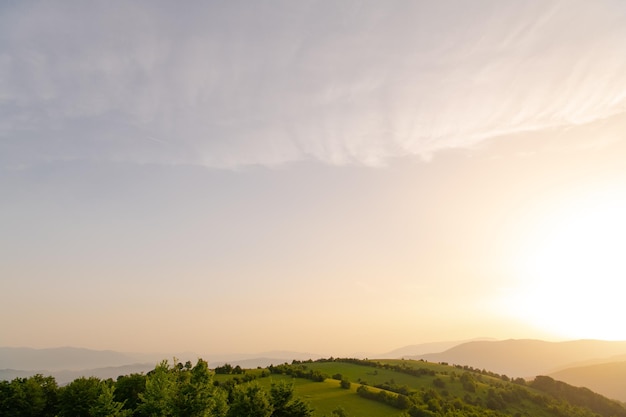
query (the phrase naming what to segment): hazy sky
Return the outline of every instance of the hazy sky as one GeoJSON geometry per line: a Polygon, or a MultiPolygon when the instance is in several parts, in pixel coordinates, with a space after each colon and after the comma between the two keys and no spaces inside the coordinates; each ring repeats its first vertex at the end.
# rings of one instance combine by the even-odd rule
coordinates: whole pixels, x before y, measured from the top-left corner
{"type": "Polygon", "coordinates": [[[626,4],[621,1],[347,1],[57,2],[6,1],[0,7],[0,345],[42,347],[68,346],[137,351],[255,352],[276,349],[339,355],[382,352],[413,343],[481,337],[590,338],[625,339],[626,219],[626,4]]]}

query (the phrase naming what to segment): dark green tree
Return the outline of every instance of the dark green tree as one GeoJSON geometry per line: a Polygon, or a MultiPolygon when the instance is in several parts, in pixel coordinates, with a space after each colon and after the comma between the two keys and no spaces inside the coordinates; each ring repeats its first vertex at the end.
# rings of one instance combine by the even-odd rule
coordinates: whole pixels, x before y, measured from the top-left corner
{"type": "Polygon", "coordinates": [[[136,374],[127,375],[118,377],[115,384],[114,399],[119,402],[124,403],[124,409],[131,410],[135,410],[140,402],[140,395],[146,390],[146,375],[134,373],[136,374]]]}
{"type": "Polygon", "coordinates": [[[123,409],[123,403],[115,400],[114,395],[115,388],[114,385],[104,382],[102,382],[101,393],[93,406],[91,407],[90,412],[91,417],[128,417],[132,415],[132,411],[130,410],[123,409]]]}
{"type": "Polygon", "coordinates": [[[225,363],[223,366],[219,366],[214,369],[215,373],[218,374],[231,374],[233,370],[233,368],[231,364],[225,363]]]}
{"type": "Polygon", "coordinates": [[[148,373],[144,392],[139,394],[140,401],[137,410],[141,416],[168,417],[173,415],[173,400],[175,392],[175,375],[170,370],[168,362],[164,360],[156,366],[154,370],[148,373]]]}
{"type": "Polygon", "coordinates": [[[257,383],[252,383],[245,386],[237,386],[234,393],[234,400],[228,412],[228,417],[271,417],[273,410],[273,408],[266,392],[259,387],[257,383]]]}
{"type": "Polygon", "coordinates": [[[64,387],[60,388],[59,393],[59,417],[91,417],[91,409],[95,406],[102,391],[103,386],[99,378],[93,377],[86,378],[80,377],[64,387]]]}
{"type": "Polygon", "coordinates": [[[273,408],[272,417],[308,417],[312,415],[312,409],[300,399],[294,399],[294,389],[293,384],[286,383],[285,381],[280,381],[282,382],[272,384],[270,391],[270,402],[273,408]]]}
{"type": "Polygon", "coordinates": [[[58,388],[56,382],[53,377],[45,377],[41,375],[36,375],[28,378],[16,378],[10,382],[2,381],[0,388],[0,416],[23,417],[53,417],[57,411],[57,394],[58,388]]]}
{"type": "Polygon", "coordinates": [[[213,384],[212,374],[206,361],[199,359],[196,365],[192,367],[190,361],[183,365],[178,363],[171,367],[166,360],[162,362],[146,376],[145,387],[144,391],[138,394],[139,401],[135,415],[145,417],[180,417],[222,417],[226,415],[227,409],[226,392],[213,384]]]}
{"type": "Polygon", "coordinates": [[[348,417],[349,415],[345,409],[343,407],[339,406],[332,411],[332,415],[338,417],[348,417]]]}
{"type": "Polygon", "coordinates": [[[174,415],[178,416],[193,417],[218,416],[225,416],[227,408],[225,392],[217,389],[214,385],[212,379],[212,375],[205,360],[199,359],[196,364],[192,369],[186,368],[183,370],[175,370],[176,380],[176,389],[173,398],[173,407],[174,415]]]}

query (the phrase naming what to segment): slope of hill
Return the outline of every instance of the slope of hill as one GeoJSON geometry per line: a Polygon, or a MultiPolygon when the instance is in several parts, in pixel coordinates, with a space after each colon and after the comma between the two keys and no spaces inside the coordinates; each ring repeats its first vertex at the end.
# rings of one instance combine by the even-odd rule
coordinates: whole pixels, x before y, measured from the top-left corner
{"type": "Polygon", "coordinates": [[[626,364],[625,360],[620,362],[612,362],[564,369],[550,374],[554,379],[560,380],[574,386],[582,387],[586,387],[607,397],[626,402],[626,364]]]}
{"type": "Polygon", "coordinates": [[[626,417],[626,408],[621,404],[603,397],[587,389],[574,387],[546,376],[527,382],[521,379],[511,381],[508,377],[485,371],[479,371],[468,367],[454,366],[411,360],[385,360],[332,359],[326,360],[299,362],[269,367],[265,378],[260,377],[266,370],[248,370],[245,377],[241,375],[215,375],[216,381],[226,385],[229,380],[245,381],[253,379],[255,383],[266,386],[282,378],[296,382],[296,392],[302,395],[306,392],[308,400],[313,407],[323,413],[314,415],[327,415],[333,406],[344,405],[350,416],[400,416],[403,411],[412,416],[427,416],[431,417],[448,415],[504,417],[508,416],[559,417],[565,416],[592,417],[626,417]],[[388,411],[380,410],[367,412],[368,402],[388,405],[388,411]],[[341,390],[340,380],[350,381],[350,388],[341,390]],[[327,396],[333,392],[333,383],[335,387],[332,402],[327,396]],[[358,401],[354,394],[368,401],[358,401]]]}
{"type": "Polygon", "coordinates": [[[473,341],[496,340],[488,338],[475,338],[477,339],[454,341],[433,342],[409,345],[375,356],[381,358],[400,359],[406,357],[442,352],[456,346],[473,341]]]}
{"type": "Polygon", "coordinates": [[[459,345],[440,353],[419,355],[412,357],[414,359],[422,359],[433,362],[447,362],[453,364],[467,365],[481,369],[488,369],[494,372],[515,377],[531,377],[542,374],[547,374],[569,364],[593,359],[606,358],[626,353],[626,341],[618,341],[581,340],[562,342],[550,342],[538,340],[506,340],[502,341],[478,341],[470,342],[459,345]]]}

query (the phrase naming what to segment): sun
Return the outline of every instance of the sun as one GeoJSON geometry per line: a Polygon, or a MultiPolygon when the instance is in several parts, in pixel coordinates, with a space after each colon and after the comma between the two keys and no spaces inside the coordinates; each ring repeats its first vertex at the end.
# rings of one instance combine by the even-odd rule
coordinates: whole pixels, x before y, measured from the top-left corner
{"type": "Polygon", "coordinates": [[[626,340],[626,328],[623,324],[623,319],[626,315],[626,222],[626,194],[613,191],[592,192],[563,201],[551,210],[528,231],[527,243],[516,258],[515,267],[517,284],[509,306],[516,317],[555,335],[571,338],[592,338],[612,340],[626,340]]]}

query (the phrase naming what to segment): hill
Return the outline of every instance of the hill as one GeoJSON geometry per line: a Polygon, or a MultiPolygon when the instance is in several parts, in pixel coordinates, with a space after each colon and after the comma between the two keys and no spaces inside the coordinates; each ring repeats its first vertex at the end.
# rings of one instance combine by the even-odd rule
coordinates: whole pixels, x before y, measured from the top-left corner
{"type": "Polygon", "coordinates": [[[626,392],[623,387],[626,387],[626,361],[621,361],[568,368],[549,374],[555,379],[563,381],[574,386],[586,387],[607,397],[626,402],[626,392]]]}
{"type": "Polygon", "coordinates": [[[410,360],[388,360],[330,359],[325,360],[298,362],[268,367],[270,378],[252,377],[261,375],[266,370],[248,370],[244,375],[216,375],[216,379],[221,385],[234,378],[243,382],[248,377],[264,387],[282,378],[295,381],[296,393],[304,396],[314,409],[320,411],[314,415],[327,415],[332,408],[341,405],[352,416],[400,416],[402,412],[408,412],[410,416],[525,416],[542,417],[583,416],[626,417],[626,409],[619,403],[608,399],[587,389],[574,387],[546,376],[538,377],[529,383],[520,378],[515,380],[487,371],[478,370],[467,366],[457,366],[410,360]],[[340,380],[350,381],[350,389],[340,389],[340,380]],[[374,404],[386,405],[388,409],[372,408],[374,404]]]}
{"type": "Polygon", "coordinates": [[[453,347],[443,352],[412,356],[411,359],[422,359],[432,362],[445,362],[470,366],[481,369],[487,369],[497,373],[515,377],[532,377],[538,375],[544,375],[565,367],[573,363],[604,358],[608,358],[626,353],[626,341],[618,341],[581,340],[562,342],[550,342],[538,340],[506,340],[502,341],[473,341],[453,347]]]}
{"type": "Polygon", "coordinates": [[[409,345],[375,356],[381,358],[399,359],[419,355],[438,353],[459,345],[473,341],[488,340],[494,340],[496,339],[482,338],[477,338],[477,339],[454,341],[449,341],[433,342],[409,345]]]}
{"type": "Polygon", "coordinates": [[[214,375],[209,371],[207,362],[199,359],[196,365],[162,362],[149,372],[122,376],[106,381],[95,378],[79,378],[60,388],[51,377],[36,376],[0,382],[0,417],[88,415],[83,410],[98,410],[106,415],[192,415],[220,416],[315,417],[341,416],[360,417],[565,417],[626,417],[626,408],[620,403],[608,399],[588,389],[575,387],[546,376],[540,376],[529,382],[520,378],[513,380],[506,376],[466,366],[410,360],[329,359],[298,361],[252,369],[228,366],[216,367],[214,375]]]}

